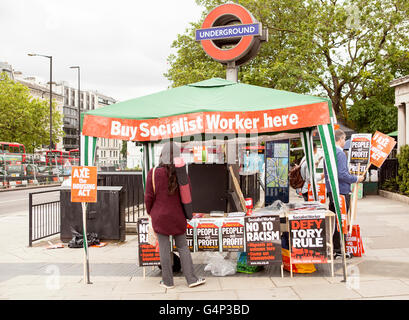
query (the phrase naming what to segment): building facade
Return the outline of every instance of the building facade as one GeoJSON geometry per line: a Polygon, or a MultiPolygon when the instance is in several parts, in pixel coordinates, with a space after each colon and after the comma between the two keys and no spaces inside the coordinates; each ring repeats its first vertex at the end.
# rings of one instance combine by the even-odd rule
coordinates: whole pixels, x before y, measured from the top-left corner
{"type": "Polygon", "coordinates": [[[1,62],[0,60],[0,74],[4,72],[5,73],[7,74],[10,79],[14,80],[14,72],[11,65],[6,62],[1,62]]]}
{"type": "Polygon", "coordinates": [[[402,146],[409,143],[409,75],[396,79],[391,82],[390,86],[395,88],[395,105],[398,109],[398,139],[397,143],[398,149],[402,146]]]}
{"type": "MultiPolygon", "coordinates": [[[[79,108],[81,113],[100,108],[118,102],[111,97],[102,94],[96,91],[81,90],[80,95],[80,109],[78,106],[78,88],[70,87],[67,82],[61,82],[60,87],[61,93],[64,97],[64,109],[63,107],[64,121],[63,129],[65,134],[63,141],[64,148],[66,151],[79,148],[78,123],[79,120],[78,113],[79,108]]],[[[122,147],[122,142],[114,139],[98,139],[96,152],[97,166],[101,167],[118,165],[120,161],[120,151],[122,147]]]]}

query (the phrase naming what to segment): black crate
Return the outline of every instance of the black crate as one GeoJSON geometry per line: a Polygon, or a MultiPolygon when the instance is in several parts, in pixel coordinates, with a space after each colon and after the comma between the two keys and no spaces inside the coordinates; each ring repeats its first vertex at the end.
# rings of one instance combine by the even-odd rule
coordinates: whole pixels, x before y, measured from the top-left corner
{"type": "MultiPolygon", "coordinates": [[[[114,240],[125,241],[125,193],[122,187],[110,186],[97,186],[97,203],[88,203],[87,214],[87,233],[93,232],[97,233],[99,240],[114,240]]],[[[72,240],[72,233],[71,228],[74,228],[77,232],[82,233],[83,229],[82,212],[82,207],[80,202],[71,202],[71,192],[70,187],[63,187],[60,189],[61,221],[61,241],[66,242],[72,240]]]]}

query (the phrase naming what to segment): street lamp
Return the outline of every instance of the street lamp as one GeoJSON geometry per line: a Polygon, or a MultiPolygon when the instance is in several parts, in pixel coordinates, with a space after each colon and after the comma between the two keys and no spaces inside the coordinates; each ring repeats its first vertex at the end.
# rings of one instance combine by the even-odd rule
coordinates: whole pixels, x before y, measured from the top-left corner
{"type": "Polygon", "coordinates": [[[80,105],[80,67],[78,66],[71,66],[70,68],[79,70],[78,71],[78,141],[79,159],[81,163],[81,133],[80,116],[80,110],[81,112],[80,105]]]}
{"type": "Polygon", "coordinates": [[[52,134],[52,56],[51,56],[36,54],[29,53],[28,56],[38,56],[45,57],[50,59],[50,83],[49,81],[50,87],[50,91],[49,96],[50,94],[50,139],[49,150],[53,149],[52,134]]]}

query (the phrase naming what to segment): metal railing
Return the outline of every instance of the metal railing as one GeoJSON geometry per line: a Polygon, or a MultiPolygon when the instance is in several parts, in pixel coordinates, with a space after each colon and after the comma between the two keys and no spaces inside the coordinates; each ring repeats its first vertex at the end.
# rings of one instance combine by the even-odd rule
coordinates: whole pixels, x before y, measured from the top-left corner
{"type": "Polygon", "coordinates": [[[39,240],[55,235],[60,233],[60,200],[33,204],[33,195],[43,194],[48,193],[54,192],[58,192],[60,190],[46,190],[48,191],[33,192],[29,194],[29,246],[31,247],[33,242],[39,240]]]}
{"type": "Polygon", "coordinates": [[[381,168],[380,167],[379,176],[378,185],[381,186],[385,183],[385,181],[389,179],[396,178],[398,174],[398,170],[399,166],[398,159],[388,159],[390,158],[386,159],[381,168]]]}
{"type": "Polygon", "coordinates": [[[98,172],[98,185],[105,186],[123,186],[125,193],[125,200],[126,206],[125,215],[125,223],[137,223],[139,217],[143,216],[145,211],[144,196],[143,184],[142,179],[142,172],[98,172]]]}

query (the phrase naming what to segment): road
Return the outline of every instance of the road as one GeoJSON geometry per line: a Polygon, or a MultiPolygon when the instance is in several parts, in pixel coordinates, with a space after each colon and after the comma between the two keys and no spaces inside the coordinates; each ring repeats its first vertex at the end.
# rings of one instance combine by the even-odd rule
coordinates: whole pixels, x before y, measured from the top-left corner
{"type": "MultiPolygon", "coordinates": [[[[20,214],[24,212],[28,214],[29,210],[29,194],[38,192],[55,190],[59,191],[59,187],[45,187],[47,188],[26,189],[7,191],[0,192],[0,216],[7,216],[19,213],[20,214]]],[[[33,195],[33,204],[44,202],[55,201],[59,201],[59,192],[54,191],[41,194],[37,194],[33,195]]]]}

